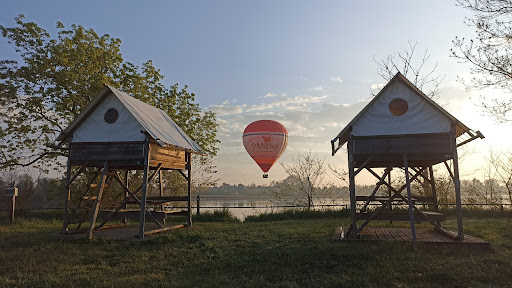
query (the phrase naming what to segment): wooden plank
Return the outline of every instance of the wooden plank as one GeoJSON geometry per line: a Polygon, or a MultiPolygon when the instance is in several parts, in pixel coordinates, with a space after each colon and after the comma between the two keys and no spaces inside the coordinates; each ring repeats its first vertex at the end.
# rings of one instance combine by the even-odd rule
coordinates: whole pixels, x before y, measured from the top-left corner
{"type": "Polygon", "coordinates": [[[119,142],[117,143],[70,143],[70,153],[69,158],[72,160],[98,160],[102,161],[111,160],[119,160],[136,159],[141,161],[144,159],[143,150],[143,143],[123,142],[119,142]]]}
{"type": "Polygon", "coordinates": [[[364,155],[395,154],[399,155],[404,154],[410,155],[415,154],[421,155],[434,154],[445,154],[450,155],[452,150],[452,137],[451,133],[434,133],[430,134],[398,135],[366,136],[354,136],[353,155],[364,155]]]}
{"type": "MultiPolygon", "coordinates": [[[[115,210],[103,210],[99,212],[100,217],[105,218],[103,217],[108,217],[111,219],[122,219],[127,218],[132,219],[136,219],[140,218],[141,210],[137,209],[123,209],[116,212],[114,216],[110,217],[115,210]]],[[[175,216],[180,216],[187,215],[187,210],[167,210],[165,211],[146,211],[149,213],[156,219],[161,220],[165,220],[168,215],[175,216]]]]}
{"type": "Polygon", "coordinates": [[[192,166],[191,164],[192,160],[190,151],[186,153],[187,167],[187,195],[188,199],[187,207],[188,215],[188,219],[187,223],[188,227],[192,227],[192,217],[191,198],[191,188],[192,190],[191,175],[192,166]]]}
{"type": "Polygon", "coordinates": [[[71,169],[71,164],[69,158],[68,159],[67,163],[66,184],[67,182],[66,190],[64,206],[63,225],[62,232],[60,233],[65,234],[68,232],[68,228],[70,219],[69,210],[69,205],[71,193],[70,189],[71,169]]]}
{"type": "Polygon", "coordinates": [[[434,167],[430,166],[429,167],[430,182],[432,193],[432,199],[434,207],[434,211],[437,212],[438,212],[438,203],[436,186],[435,181],[434,175],[433,168],[434,167]]]}
{"type": "Polygon", "coordinates": [[[356,209],[355,178],[355,174],[354,157],[352,153],[353,147],[353,137],[350,133],[349,140],[347,145],[349,165],[348,163],[349,173],[349,192],[351,208],[351,235],[347,235],[347,237],[357,237],[358,232],[357,217],[356,213],[356,209]]]}
{"type": "MultiPolygon", "coordinates": [[[[358,195],[360,196],[356,196],[356,201],[360,202],[364,202],[368,200],[373,201],[384,202],[390,199],[390,197],[371,196],[366,196],[358,195]]],[[[399,198],[395,198],[394,197],[393,202],[404,202],[403,199],[399,198]]],[[[413,198],[413,201],[417,201],[417,198],[413,198]]]]}
{"type": "MultiPolygon", "coordinates": [[[[373,217],[372,220],[397,221],[410,221],[410,218],[408,212],[382,212],[373,217]]],[[[427,212],[423,211],[424,214],[434,221],[445,222],[446,218],[444,214],[435,212],[427,212]]],[[[372,216],[372,212],[366,212],[362,213],[357,213],[358,220],[367,220],[372,216]]],[[[417,222],[425,221],[421,216],[421,214],[416,212],[414,215],[417,222]]]]}
{"type": "Polygon", "coordinates": [[[108,161],[105,161],[102,174],[100,181],[100,185],[98,189],[97,198],[95,201],[94,205],[94,209],[89,229],[88,238],[91,239],[93,238],[93,232],[99,209],[100,205],[105,182],[106,178],[106,174],[108,171],[108,161]]]}
{"type": "Polygon", "coordinates": [[[178,229],[186,227],[185,225],[173,225],[175,226],[163,227],[165,228],[156,229],[144,232],[144,236],[146,236],[162,232],[170,230],[178,229]]]}
{"type": "Polygon", "coordinates": [[[148,195],[147,200],[162,201],[171,202],[188,201],[188,196],[149,196],[148,195]]]}
{"type": "MultiPolygon", "coordinates": [[[[464,240],[464,236],[462,218],[462,204],[460,186],[458,159],[457,148],[455,144],[452,152],[453,158],[453,163],[454,175],[453,179],[455,191],[456,205],[457,224],[458,230],[458,240],[460,241],[464,240]]],[[[453,143],[456,143],[455,134],[456,136],[456,128],[454,123],[452,126],[453,143]]]]}

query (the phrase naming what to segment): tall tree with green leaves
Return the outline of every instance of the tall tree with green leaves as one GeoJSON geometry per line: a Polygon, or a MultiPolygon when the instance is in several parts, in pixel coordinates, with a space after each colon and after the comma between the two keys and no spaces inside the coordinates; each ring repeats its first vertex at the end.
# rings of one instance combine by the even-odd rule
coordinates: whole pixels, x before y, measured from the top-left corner
{"type": "Polygon", "coordinates": [[[93,98],[98,90],[105,84],[109,84],[143,101],[166,111],[185,132],[211,156],[215,156],[218,150],[216,135],[218,128],[214,112],[203,112],[195,101],[195,95],[187,91],[188,85],[179,90],[178,83],[167,88],[162,84],[163,76],[150,59],[140,67],[124,60],[120,52],[121,40],[105,34],[100,36],[92,29],[87,29],[79,25],[73,25],[68,30],[61,22],[57,22],[57,37],[53,37],[44,29],[33,22],[25,22],[22,14],[15,19],[15,27],[0,26],[1,34],[20,56],[22,61],[0,60],[0,168],[35,165],[41,168],[48,167],[48,163],[59,163],[59,156],[66,156],[67,150],[56,148],[55,139],[93,98]]]}

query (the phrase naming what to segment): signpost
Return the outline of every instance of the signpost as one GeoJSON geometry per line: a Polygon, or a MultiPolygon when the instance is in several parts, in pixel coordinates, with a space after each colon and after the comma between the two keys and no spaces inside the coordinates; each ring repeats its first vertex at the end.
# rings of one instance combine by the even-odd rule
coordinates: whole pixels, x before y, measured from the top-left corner
{"type": "Polygon", "coordinates": [[[13,198],[12,199],[11,203],[12,203],[11,207],[10,220],[11,225],[14,221],[15,205],[15,201],[17,194],[18,196],[18,189],[19,188],[15,187],[15,183],[13,183],[10,185],[11,187],[6,188],[5,196],[13,198]]]}

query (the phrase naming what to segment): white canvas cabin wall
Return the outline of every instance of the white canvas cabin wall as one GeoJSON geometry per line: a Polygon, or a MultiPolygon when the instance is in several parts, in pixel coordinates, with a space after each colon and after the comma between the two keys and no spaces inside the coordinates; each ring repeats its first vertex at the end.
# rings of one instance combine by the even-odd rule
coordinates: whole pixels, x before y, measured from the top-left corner
{"type": "Polygon", "coordinates": [[[125,106],[112,92],[103,99],[103,100],[76,129],[73,134],[72,143],[89,142],[116,142],[139,141],[145,141],[145,135],[140,131],[144,129],[128,109],[125,106]],[[114,116],[117,111],[117,118],[113,119],[106,119],[108,110],[114,116]]]}
{"type": "Polygon", "coordinates": [[[430,103],[409,87],[400,81],[393,81],[387,88],[367,109],[363,115],[352,125],[352,130],[351,134],[355,136],[386,135],[417,134],[432,133],[451,132],[451,120],[430,103]],[[391,101],[398,98],[404,99],[408,105],[406,113],[400,116],[396,116],[391,113],[389,107],[391,101]]]}

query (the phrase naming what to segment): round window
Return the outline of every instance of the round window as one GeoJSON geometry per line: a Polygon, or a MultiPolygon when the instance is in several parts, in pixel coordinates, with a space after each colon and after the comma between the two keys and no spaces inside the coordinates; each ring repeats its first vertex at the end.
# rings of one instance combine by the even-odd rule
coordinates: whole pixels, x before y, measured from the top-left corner
{"type": "Polygon", "coordinates": [[[104,117],[105,122],[112,124],[116,122],[118,118],[119,114],[117,110],[114,108],[110,108],[105,112],[104,117]]]}
{"type": "Polygon", "coordinates": [[[389,110],[393,116],[401,116],[405,114],[408,110],[408,105],[407,101],[401,98],[394,98],[389,104],[389,110]]]}

